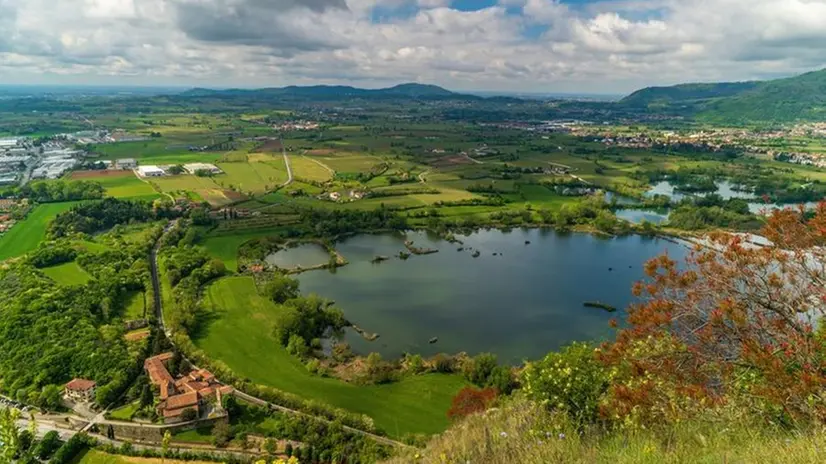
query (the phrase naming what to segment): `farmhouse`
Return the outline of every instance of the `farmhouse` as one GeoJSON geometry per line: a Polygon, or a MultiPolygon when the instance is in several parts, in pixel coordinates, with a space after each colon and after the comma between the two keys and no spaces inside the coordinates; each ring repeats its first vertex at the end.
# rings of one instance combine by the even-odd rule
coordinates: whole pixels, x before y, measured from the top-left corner
{"type": "Polygon", "coordinates": [[[166,173],[164,170],[157,166],[151,165],[147,165],[145,166],[141,166],[137,169],[139,176],[144,177],[160,177],[165,175],[166,173]]]}
{"type": "Polygon", "coordinates": [[[130,158],[123,159],[118,159],[116,162],[116,168],[123,170],[135,169],[138,165],[137,160],[130,158]]]}
{"type": "Polygon", "coordinates": [[[191,409],[197,417],[202,417],[207,410],[207,415],[224,414],[221,408],[221,396],[233,393],[233,387],[222,385],[209,370],[197,369],[175,380],[167,369],[166,365],[173,357],[173,353],[165,353],[146,359],[144,366],[152,384],[158,386],[160,402],[157,407],[159,415],[163,416],[166,423],[180,422],[184,420],[184,412],[191,409]]]}
{"type": "Polygon", "coordinates": [[[218,167],[212,164],[204,163],[191,163],[183,165],[183,166],[186,171],[191,174],[195,174],[199,171],[205,171],[214,174],[218,174],[222,172],[218,167]]]}
{"type": "Polygon", "coordinates": [[[76,402],[91,402],[95,400],[96,387],[96,383],[90,380],[75,378],[65,386],[65,390],[64,394],[66,398],[76,402]]]}

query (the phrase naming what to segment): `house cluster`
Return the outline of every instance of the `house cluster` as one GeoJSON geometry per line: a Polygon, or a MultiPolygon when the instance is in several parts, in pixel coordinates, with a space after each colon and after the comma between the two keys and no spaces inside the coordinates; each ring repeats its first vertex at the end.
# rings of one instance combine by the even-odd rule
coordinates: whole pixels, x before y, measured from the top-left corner
{"type": "Polygon", "coordinates": [[[340,192],[335,192],[323,193],[316,198],[322,200],[326,200],[335,202],[352,201],[360,200],[366,197],[368,193],[361,191],[356,190],[352,190],[344,194],[340,192]]]}
{"type": "MultiPolygon", "coordinates": [[[[154,165],[139,165],[135,159],[129,158],[126,158],[108,162],[107,168],[114,170],[133,170],[139,176],[144,178],[151,177],[161,177],[171,174],[172,165],[166,165],[162,166],[154,165]]],[[[206,172],[210,174],[218,174],[222,173],[221,169],[212,164],[206,163],[190,163],[180,166],[188,173],[194,175],[202,172],[206,172]]]]}
{"type": "Polygon", "coordinates": [[[16,223],[13,214],[14,212],[28,207],[28,200],[26,199],[21,200],[9,199],[0,199],[0,235],[11,229],[16,223]]]}
{"type": "Polygon", "coordinates": [[[293,121],[291,122],[286,122],[272,125],[274,129],[284,131],[299,131],[314,130],[319,128],[320,126],[318,122],[310,121],[293,121]]]}
{"type": "Polygon", "coordinates": [[[780,152],[771,154],[774,160],[796,164],[820,167],[826,167],[826,157],[820,154],[808,153],[780,152]]]}
{"type": "Polygon", "coordinates": [[[160,401],[157,406],[158,413],[166,423],[183,422],[187,417],[186,411],[190,409],[192,418],[221,416],[226,414],[220,406],[222,396],[230,394],[234,391],[232,387],[221,384],[212,373],[203,369],[194,370],[188,374],[177,379],[173,378],[167,368],[168,363],[173,357],[173,353],[165,353],[146,359],[144,367],[152,384],[158,387],[160,401]]]}
{"type": "Polygon", "coordinates": [[[73,148],[70,141],[63,138],[55,137],[54,139],[43,142],[36,142],[29,138],[0,138],[0,185],[16,183],[30,174],[31,178],[41,178],[52,179],[57,178],[75,166],[84,153],[73,148]]]}

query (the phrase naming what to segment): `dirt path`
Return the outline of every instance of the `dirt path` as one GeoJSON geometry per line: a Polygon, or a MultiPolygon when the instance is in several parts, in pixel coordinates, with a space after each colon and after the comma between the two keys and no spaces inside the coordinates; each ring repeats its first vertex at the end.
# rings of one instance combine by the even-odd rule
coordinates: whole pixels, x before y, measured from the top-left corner
{"type": "Polygon", "coordinates": [[[301,156],[306,159],[311,161],[317,164],[326,170],[331,174],[331,176],[335,177],[336,173],[336,171],[331,168],[327,165],[322,162],[312,158],[308,157],[306,157],[303,153],[301,156]]]}
{"type": "Polygon", "coordinates": [[[282,139],[281,142],[282,153],[287,171],[288,175],[288,179],[281,187],[285,187],[292,183],[293,179],[293,175],[288,155],[282,139]]]}

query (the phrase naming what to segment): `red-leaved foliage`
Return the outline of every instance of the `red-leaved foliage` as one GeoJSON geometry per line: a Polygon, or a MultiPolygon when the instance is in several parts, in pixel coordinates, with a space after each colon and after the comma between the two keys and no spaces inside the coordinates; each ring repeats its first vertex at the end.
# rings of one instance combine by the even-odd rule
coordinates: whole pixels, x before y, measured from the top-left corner
{"type": "Polygon", "coordinates": [[[452,401],[452,405],[447,414],[450,419],[454,420],[466,417],[472,414],[486,411],[496,398],[498,394],[497,390],[493,388],[478,389],[471,387],[465,387],[456,394],[452,401]]]}
{"type": "Polygon", "coordinates": [[[620,331],[616,341],[603,347],[601,358],[615,370],[616,376],[602,409],[604,415],[612,418],[661,419],[684,412],[683,408],[721,404],[738,394],[754,407],[787,421],[826,421],[826,350],[815,323],[826,311],[826,203],[821,203],[812,216],[801,209],[778,211],[773,214],[760,234],[771,242],[767,247],[750,242],[746,236],[720,233],[711,236],[708,243],[696,247],[684,263],[679,264],[667,256],[656,257],[645,265],[648,281],[636,285],[633,292],[644,301],[630,309],[627,328],[620,331]]]}

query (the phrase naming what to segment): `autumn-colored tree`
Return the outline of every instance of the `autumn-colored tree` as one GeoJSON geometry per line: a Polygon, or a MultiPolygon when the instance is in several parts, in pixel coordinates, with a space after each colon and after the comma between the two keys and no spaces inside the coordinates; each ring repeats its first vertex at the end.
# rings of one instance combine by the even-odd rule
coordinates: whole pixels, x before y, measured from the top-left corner
{"type": "Polygon", "coordinates": [[[498,394],[497,390],[493,388],[478,389],[471,387],[466,387],[459,391],[452,401],[452,405],[447,414],[450,419],[454,420],[466,417],[472,414],[487,410],[496,398],[498,394]]]}
{"type": "Polygon", "coordinates": [[[615,342],[604,346],[601,358],[615,369],[614,379],[601,409],[605,416],[639,421],[673,419],[695,408],[722,404],[728,401],[741,401],[751,410],[767,415],[768,420],[792,422],[826,420],[826,362],[823,338],[814,329],[815,323],[826,311],[826,204],[822,203],[812,215],[801,210],[774,211],[761,233],[770,243],[752,243],[748,236],[717,233],[692,251],[683,264],[663,255],[647,263],[645,270],[649,280],[636,285],[634,291],[643,301],[629,310],[627,327],[620,331],[615,342]]]}

